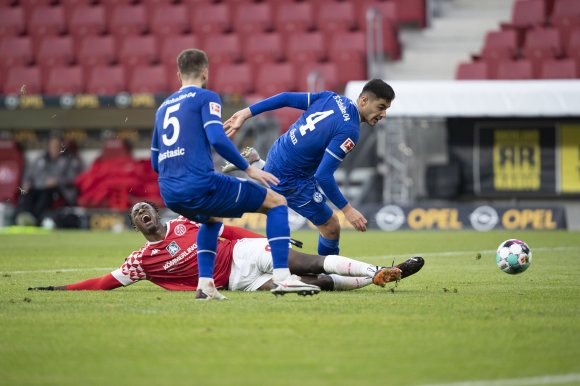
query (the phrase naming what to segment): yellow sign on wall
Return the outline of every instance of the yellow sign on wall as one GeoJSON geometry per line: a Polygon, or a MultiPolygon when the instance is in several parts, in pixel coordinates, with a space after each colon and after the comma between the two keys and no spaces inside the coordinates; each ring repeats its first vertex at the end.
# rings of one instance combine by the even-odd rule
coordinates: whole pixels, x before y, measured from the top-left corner
{"type": "Polygon", "coordinates": [[[560,165],[561,170],[560,174],[561,178],[561,191],[564,193],[575,193],[580,192],[580,125],[560,125],[560,165]]]}
{"type": "Polygon", "coordinates": [[[536,129],[520,130],[496,130],[494,134],[493,157],[494,187],[497,191],[506,190],[539,190],[541,183],[541,165],[540,132],[536,129]]]}

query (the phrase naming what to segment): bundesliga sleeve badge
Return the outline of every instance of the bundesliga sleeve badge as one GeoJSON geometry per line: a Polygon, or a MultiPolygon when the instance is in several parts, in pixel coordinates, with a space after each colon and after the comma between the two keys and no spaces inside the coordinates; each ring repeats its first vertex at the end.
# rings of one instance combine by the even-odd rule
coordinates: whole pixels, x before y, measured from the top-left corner
{"type": "Polygon", "coordinates": [[[219,103],[213,102],[209,102],[209,105],[210,113],[217,116],[221,118],[221,106],[219,103]]]}
{"type": "Polygon", "coordinates": [[[342,150],[346,153],[350,152],[355,146],[355,143],[349,138],[347,138],[340,146],[341,150],[342,150]]]}

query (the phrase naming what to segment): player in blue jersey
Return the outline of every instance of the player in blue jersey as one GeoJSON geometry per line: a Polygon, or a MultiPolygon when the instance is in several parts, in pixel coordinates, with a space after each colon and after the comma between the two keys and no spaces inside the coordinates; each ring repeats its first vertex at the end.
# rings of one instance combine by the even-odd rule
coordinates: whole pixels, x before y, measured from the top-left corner
{"type": "MultiPolygon", "coordinates": [[[[277,295],[289,292],[302,293],[319,293],[319,287],[303,283],[298,276],[291,275],[288,266],[288,255],[290,235],[287,202],[283,196],[254,182],[215,173],[212,158],[212,147],[224,158],[247,173],[249,177],[265,185],[276,185],[279,181],[275,176],[248,164],[225,134],[221,118],[221,101],[217,93],[205,89],[209,74],[207,55],[201,50],[189,49],[180,53],[177,58],[178,76],[182,84],[181,89],[168,97],[157,110],[151,148],[153,169],[157,172],[161,195],[167,207],[189,219],[203,224],[200,228],[197,240],[199,277],[196,299],[226,299],[216,289],[213,276],[218,234],[222,225],[221,217],[241,217],[244,212],[267,213],[267,237],[272,252],[274,269],[273,280],[276,285],[272,292],[277,295]]],[[[167,247],[171,255],[182,256],[181,246],[176,243],[167,247]]]]}
{"type": "Polygon", "coordinates": [[[374,126],[386,116],[386,111],[395,97],[393,89],[381,79],[373,79],[366,83],[356,102],[344,96],[328,91],[317,93],[282,93],[256,103],[236,113],[223,124],[227,135],[231,138],[247,119],[263,112],[284,107],[292,107],[305,110],[298,120],[273,145],[268,153],[264,169],[279,178],[280,183],[272,189],[286,197],[288,206],[312,222],[319,229],[318,255],[333,255],[339,252],[340,225],[338,218],[326,202],[327,197],[337,208],[342,210],[347,220],[359,231],[366,231],[366,218],[357,210],[350,205],[340,191],[333,175],[344,158],[355,146],[359,137],[360,124],[365,123],[374,126]]]}

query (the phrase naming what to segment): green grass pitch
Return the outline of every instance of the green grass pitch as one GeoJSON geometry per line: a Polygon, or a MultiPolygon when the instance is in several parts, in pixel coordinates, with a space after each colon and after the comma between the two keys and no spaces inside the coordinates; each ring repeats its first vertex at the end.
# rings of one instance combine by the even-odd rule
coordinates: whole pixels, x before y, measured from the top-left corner
{"type": "MultiPolygon", "coordinates": [[[[230,302],[195,302],[191,293],[171,293],[146,282],[108,292],[27,292],[29,286],[59,285],[99,276],[119,266],[125,257],[144,243],[138,233],[68,232],[28,235],[0,234],[0,385],[292,385],[474,385],[580,384],[580,232],[404,232],[386,233],[371,231],[366,233],[344,232],[341,254],[385,266],[420,253],[427,261],[422,271],[393,287],[383,288],[372,286],[358,291],[322,294],[312,297],[286,296],[277,298],[268,293],[226,293],[230,302]],[[519,238],[527,242],[533,251],[533,263],[525,273],[513,276],[501,272],[495,265],[495,248],[507,238],[519,238]]],[[[293,236],[305,242],[305,252],[315,252],[317,236],[315,232],[294,232],[293,236]]]]}

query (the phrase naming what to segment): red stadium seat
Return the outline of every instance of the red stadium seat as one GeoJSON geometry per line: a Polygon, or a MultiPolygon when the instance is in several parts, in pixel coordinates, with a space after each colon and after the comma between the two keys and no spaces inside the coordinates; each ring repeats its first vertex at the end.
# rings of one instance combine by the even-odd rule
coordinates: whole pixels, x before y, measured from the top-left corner
{"type": "Polygon", "coordinates": [[[125,75],[124,70],[122,66],[97,66],[86,70],[86,92],[92,94],[111,95],[120,93],[127,90],[125,75]]]}
{"type": "Polygon", "coordinates": [[[124,66],[127,73],[131,72],[133,68],[146,65],[155,64],[157,60],[157,49],[155,37],[151,35],[147,35],[145,36],[127,36],[120,41],[118,53],[119,57],[118,57],[120,64],[124,66]]]}
{"type": "Polygon", "coordinates": [[[157,36],[157,37],[167,35],[173,36],[187,33],[189,30],[189,19],[187,6],[182,4],[171,5],[159,4],[152,10],[150,21],[150,31],[157,36]]]}
{"type": "Polygon", "coordinates": [[[0,38],[7,36],[18,36],[22,34],[26,31],[25,26],[25,21],[24,12],[22,7],[8,7],[4,6],[0,8],[0,38]]]}
{"type": "Polygon", "coordinates": [[[270,4],[266,3],[249,3],[242,6],[237,6],[234,11],[233,28],[237,34],[245,34],[261,32],[267,32],[273,30],[272,17],[272,10],[270,4]]]}
{"type": "Polygon", "coordinates": [[[40,37],[48,35],[60,35],[65,33],[67,29],[63,7],[39,6],[31,9],[30,17],[28,18],[27,29],[29,35],[40,37]]]}
{"type": "Polygon", "coordinates": [[[128,73],[128,91],[131,93],[163,93],[171,91],[168,84],[166,71],[164,66],[160,65],[153,65],[151,66],[138,66],[134,68],[132,72],[128,73]]]}
{"type": "Polygon", "coordinates": [[[286,59],[294,63],[313,62],[321,62],[325,60],[327,56],[327,50],[323,35],[319,32],[310,32],[306,33],[295,33],[288,36],[286,44],[286,59]]]}
{"type": "Polygon", "coordinates": [[[539,77],[543,60],[560,57],[562,53],[562,46],[560,40],[560,36],[557,30],[552,28],[546,28],[544,29],[534,29],[527,32],[525,40],[525,44],[522,51],[523,57],[529,60],[532,64],[534,77],[539,77]]]}
{"type": "Polygon", "coordinates": [[[417,25],[422,28],[425,28],[427,24],[427,17],[426,0],[391,0],[396,4],[397,8],[397,16],[400,23],[417,25]]]}
{"type": "Polygon", "coordinates": [[[327,36],[329,37],[335,33],[353,30],[356,26],[355,7],[353,3],[349,2],[322,2],[319,6],[316,12],[315,19],[317,28],[327,36]]]}
{"type": "Polygon", "coordinates": [[[555,0],[554,9],[551,18],[551,24],[559,31],[562,43],[565,48],[568,44],[570,35],[575,28],[580,26],[580,1],[574,0],[555,0]]]}
{"type": "Polygon", "coordinates": [[[360,29],[366,33],[368,28],[367,23],[367,13],[371,8],[375,8],[381,15],[381,22],[383,29],[382,42],[383,40],[383,52],[387,54],[391,59],[396,60],[400,59],[401,55],[401,45],[399,37],[399,30],[398,26],[396,4],[393,2],[388,2],[368,1],[358,6],[358,19],[357,23],[360,29]]]}
{"type": "Polygon", "coordinates": [[[486,62],[465,62],[458,65],[455,78],[458,80],[482,80],[489,79],[488,67],[486,62]]]}
{"type": "Polygon", "coordinates": [[[75,59],[74,45],[72,37],[68,36],[47,36],[40,39],[38,51],[36,55],[36,63],[44,67],[69,65],[73,63],[75,59]]]}
{"type": "Polygon", "coordinates": [[[261,65],[256,76],[256,93],[263,96],[269,96],[286,91],[297,91],[296,77],[293,65],[290,63],[266,63],[261,65]]]}
{"type": "Polygon", "coordinates": [[[176,61],[177,57],[183,50],[193,48],[200,48],[200,39],[195,35],[190,34],[188,35],[166,36],[161,36],[159,42],[160,51],[159,54],[160,62],[167,65],[171,64],[175,70],[176,68],[176,61]]]}
{"type": "Polygon", "coordinates": [[[126,140],[115,138],[109,138],[104,140],[101,154],[99,155],[98,160],[108,160],[120,157],[132,158],[132,152],[131,147],[128,141],[126,140]]]}
{"type": "Polygon", "coordinates": [[[512,60],[516,58],[518,54],[517,35],[515,31],[511,30],[505,30],[503,31],[491,31],[486,34],[484,45],[480,55],[473,58],[486,62],[488,67],[488,73],[491,79],[495,78],[498,63],[501,61],[512,60]]]}
{"type": "Polygon", "coordinates": [[[21,37],[8,37],[0,38],[0,67],[21,66],[27,65],[32,63],[34,58],[31,41],[30,37],[25,36],[21,37]]]}
{"type": "Polygon", "coordinates": [[[362,32],[344,32],[335,34],[330,42],[330,47],[329,52],[330,56],[329,60],[337,65],[338,69],[338,80],[342,85],[352,80],[362,80],[366,79],[366,35],[362,32]]]}
{"type": "Polygon", "coordinates": [[[210,78],[211,88],[221,94],[225,94],[243,96],[253,92],[254,85],[252,69],[250,65],[246,63],[240,63],[238,64],[224,64],[219,66],[213,71],[214,75],[210,78]]]}
{"type": "Polygon", "coordinates": [[[580,76],[580,26],[579,28],[574,29],[570,35],[570,39],[566,48],[566,56],[576,61],[577,66],[577,70],[580,76]]]}
{"type": "Polygon", "coordinates": [[[69,33],[77,38],[89,35],[101,35],[107,32],[107,26],[104,7],[100,6],[78,5],[71,9],[71,12],[68,27],[69,33]]]}
{"type": "Polygon", "coordinates": [[[73,10],[78,7],[87,7],[95,5],[96,1],[94,0],[59,0],[59,4],[63,7],[65,15],[65,20],[70,20],[71,15],[73,10]]]}
{"type": "Polygon", "coordinates": [[[517,61],[501,61],[498,65],[497,70],[496,79],[503,80],[526,80],[533,79],[533,75],[532,66],[531,62],[526,60],[521,60],[517,61]]]}
{"type": "Polygon", "coordinates": [[[133,5],[119,4],[114,7],[111,12],[109,27],[110,34],[120,37],[130,35],[140,35],[147,32],[148,25],[146,17],[145,8],[143,5],[133,5]]]}
{"type": "Polygon", "coordinates": [[[218,34],[207,36],[202,44],[210,60],[210,66],[213,64],[219,65],[219,64],[240,62],[243,59],[240,36],[237,34],[218,34]]]}
{"type": "Polygon", "coordinates": [[[26,16],[30,17],[32,10],[39,7],[45,7],[54,5],[57,1],[55,0],[19,0],[17,2],[22,9],[23,9],[26,16]]]}
{"type": "Polygon", "coordinates": [[[283,34],[290,34],[298,32],[306,32],[314,28],[314,19],[313,10],[311,4],[306,2],[300,3],[295,3],[290,2],[286,3],[282,3],[275,8],[275,13],[274,17],[275,25],[275,29],[283,34]]]}
{"type": "Polygon", "coordinates": [[[19,187],[21,182],[24,169],[24,158],[22,152],[13,140],[0,139],[0,202],[10,203],[15,206],[17,204],[20,192],[19,187]]]}
{"type": "Polygon", "coordinates": [[[84,93],[84,82],[82,70],[80,66],[64,66],[62,67],[54,67],[49,69],[44,87],[44,93],[48,95],[75,94],[84,93]]]}
{"type": "Polygon", "coordinates": [[[225,33],[231,31],[232,26],[231,23],[230,7],[222,2],[221,4],[208,4],[194,5],[190,6],[191,21],[191,25],[195,34],[206,36],[225,33]]]}
{"type": "Polygon", "coordinates": [[[563,59],[559,60],[551,59],[543,61],[539,77],[541,79],[574,79],[578,78],[578,74],[575,61],[571,59],[563,59]]]}
{"type": "Polygon", "coordinates": [[[284,53],[281,34],[275,33],[253,33],[255,34],[250,34],[245,37],[243,42],[244,56],[247,62],[257,65],[266,62],[276,62],[284,60],[284,53]]]}
{"type": "Polygon", "coordinates": [[[522,46],[524,42],[524,37],[527,30],[531,28],[536,28],[543,27],[546,22],[546,14],[544,0],[518,0],[513,3],[511,21],[507,23],[501,23],[501,29],[511,29],[516,30],[518,37],[518,45],[522,46]]]}
{"type": "Polygon", "coordinates": [[[317,92],[326,90],[330,90],[340,92],[342,86],[338,80],[339,78],[339,70],[336,64],[331,62],[323,63],[314,63],[303,63],[296,65],[295,69],[298,76],[298,91],[304,91],[317,92]]]}
{"type": "Polygon", "coordinates": [[[86,68],[96,66],[110,65],[116,62],[116,56],[115,41],[113,37],[109,35],[105,36],[86,36],[81,39],[78,45],[77,62],[86,69],[86,68]]]}
{"type": "Polygon", "coordinates": [[[40,68],[35,66],[29,67],[23,67],[15,66],[8,69],[6,81],[5,80],[3,91],[4,94],[40,94],[42,91],[42,81],[40,68]]]}

